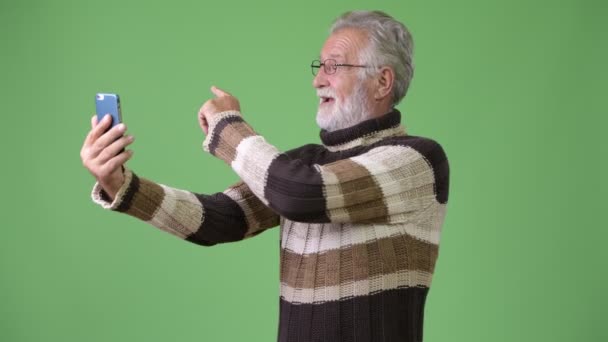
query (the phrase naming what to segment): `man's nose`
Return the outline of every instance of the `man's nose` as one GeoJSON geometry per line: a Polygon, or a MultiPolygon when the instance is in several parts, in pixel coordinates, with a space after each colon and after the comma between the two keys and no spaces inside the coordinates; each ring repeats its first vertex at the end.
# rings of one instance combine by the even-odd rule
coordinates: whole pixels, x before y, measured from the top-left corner
{"type": "Polygon", "coordinates": [[[329,85],[328,81],[327,76],[324,71],[321,67],[318,72],[313,79],[313,87],[316,88],[321,88],[329,85]]]}

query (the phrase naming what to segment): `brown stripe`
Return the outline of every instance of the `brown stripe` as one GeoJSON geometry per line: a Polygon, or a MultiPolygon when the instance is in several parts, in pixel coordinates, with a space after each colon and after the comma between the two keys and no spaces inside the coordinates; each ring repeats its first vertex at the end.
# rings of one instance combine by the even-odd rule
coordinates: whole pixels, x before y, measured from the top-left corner
{"type": "Polygon", "coordinates": [[[253,193],[249,192],[249,193],[244,199],[251,210],[250,218],[252,221],[252,227],[249,228],[246,234],[247,235],[261,228],[270,228],[279,225],[279,216],[256,197],[253,193]]]}
{"type": "Polygon", "coordinates": [[[352,222],[363,223],[369,222],[378,223],[384,223],[389,222],[388,210],[384,201],[381,197],[377,199],[369,202],[351,206],[347,209],[352,222]]]}
{"type": "Polygon", "coordinates": [[[160,210],[157,210],[152,220],[153,224],[163,230],[184,238],[196,232],[202,224],[204,208],[194,194],[182,190],[169,188],[164,188],[165,194],[160,210]]]}
{"type": "MultiPolygon", "coordinates": [[[[392,239],[389,238],[385,239],[378,240],[378,245],[381,259],[383,264],[382,269],[382,274],[389,274],[393,273],[397,271],[397,259],[401,258],[405,259],[411,256],[406,253],[401,255],[397,255],[394,249],[393,245],[393,241],[401,239],[392,239]]],[[[407,251],[404,247],[402,250],[407,251]]],[[[397,245],[397,243],[394,244],[397,245]]]]}
{"type": "Polygon", "coordinates": [[[220,133],[219,144],[215,151],[216,155],[221,156],[226,162],[230,163],[234,160],[236,153],[236,148],[243,139],[256,134],[248,124],[244,122],[234,122],[227,125],[220,133]]]}
{"type": "Polygon", "coordinates": [[[262,202],[253,194],[248,185],[243,182],[240,182],[230,187],[239,194],[239,198],[231,198],[237,202],[247,216],[248,229],[245,235],[247,237],[254,234],[261,229],[270,228],[279,225],[279,216],[262,202]],[[246,206],[249,210],[245,210],[246,206]]]}
{"type": "Polygon", "coordinates": [[[408,235],[401,235],[382,239],[362,244],[355,245],[339,250],[333,250],[317,254],[300,255],[286,250],[282,250],[282,262],[281,282],[295,288],[316,288],[326,286],[334,286],[361,280],[405,270],[417,270],[432,273],[438,253],[438,246],[414,238],[408,235]],[[296,283],[298,273],[317,268],[315,278],[303,276],[303,283],[296,283]]]}
{"type": "Polygon", "coordinates": [[[318,262],[317,263],[318,255],[319,254],[314,254],[309,257],[310,258],[309,262],[303,263],[302,266],[302,271],[300,271],[304,273],[303,284],[300,286],[304,287],[305,284],[314,284],[315,282],[316,271],[318,262]]]}
{"type": "MultiPolygon", "coordinates": [[[[340,277],[340,251],[339,250],[329,253],[325,253],[325,261],[326,265],[325,269],[326,271],[325,280],[324,284],[319,284],[319,286],[331,286],[335,284],[339,284],[341,280],[340,277]]],[[[302,256],[302,263],[308,263],[313,261],[310,258],[302,256]]],[[[310,286],[316,284],[302,284],[302,288],[307,288],[310,286]]],[[[297,268],[290,268],[288,263],[288,271],[298,271],[297,268]]],[[[295,285],[293,284],[286,283],[290,286],[295,285]]]]}
{"type": "Polygon", "coordinates": [[[346,248],[338,250],[340,253],[338,254],[340,259],[339,261],[340,269],[339,268],[340,281],[339,283],[344,285],[352,282],[354,278],[354,273],[353,254],[354,252],[352,248],[346,248]]]}
{"type": "MultiPolygon", "coordinates": [[[[280,265],[280,279],[288,279],[289,283],[294,284],[296,279],[291,279],[291,277],[295,277],[297,272],[289,272],[289,268],[293,269],[295,267],[296,269],[299,265],[299,261],[302,256],[300,255],[289,253],[287,250],[283,249],[281,250],[280,265]]],[[[286,230],[291,231],[295,222],[288,220],[286,224],[290,227],[285,226],[281,228],[282,235],[286,230]]]]}
{"type": "MultiPolygon", "coordinates": [[[[365,244],[352,245],[351,249],[353,257],[353,275],[354,279],[367,279],[371,276],[370,273],[370,268],[372,260],[371,257],[373,257],[368,250],[368,246],[365,244]]],[[[375,260],[376,265],[378,260],[375,260]]]]}
{"type": "MultiPolygon", "coordinates": [[[[344,197],[344,206],[354,223],[370,218],[386,217],[388,212],[386,205],[382,202],[383,194],[381,189],[367,169],[361,165],[349,159],[345,159],[337,162],[326,165],[323,168],[332,173],[337,177],[342,196],[344,197]]],[[[324,186],[332,186],[327,184],[324,186]]]]}
{"type": "Polygon", "coordinates": [[[378,276],[382,274],[382,260],[381,258],[378,244],[376,239],[376,241],[371,241],[361,245],[356,246],[359,247],[365,248],[369,256],[369,265],[359,265],[362,267],[368,267],[368,273],[370,278],[378,276]]]}
{"type": "MultiPolygon", "coordinates": [[[[326,253],[322,253],[317,255],[316,257],[312,257],[312,255],[307,256],[306,259],[307,259],[305,264],[310,263],[315,263],[316,270],[316,274],[314,279],[314,283],[308,282],[303,285],[303,288],[311,288],[314,286],[322,287],[326,285],[327,271],[326,253]]],[[[287,250],[284,256],[285,264],[284,272],[287,273],[295,270],[289,268],[290,264],[288,254],[290,254],[287,250]]]]}
{"type": "Polygon", "coordinates": [[[147,221],[151,220],[155,213],[160,207],[165,195],[164,190],[157,184],[143,178],[139,178],[140,182],[138,191],[134,194],[131,206],[126,212],[128,214],[136,217],[142,220],[147,221]]]}

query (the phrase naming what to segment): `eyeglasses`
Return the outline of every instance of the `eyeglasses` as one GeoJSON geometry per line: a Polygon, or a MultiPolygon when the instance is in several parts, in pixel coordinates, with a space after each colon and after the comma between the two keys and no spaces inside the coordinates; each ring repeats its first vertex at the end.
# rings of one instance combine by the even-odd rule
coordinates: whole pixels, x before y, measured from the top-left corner
{"type": "Polygon", "coordinates": [[[324,69],[325,74],[333,74],[337,71],[338,67],[359,67],[366,68],[371,67],[366,65],[361,65],[345,64],[343,63],[339,64],[333,59],[326,59],[323,63],[319,60],[313,60],[311,64],[311,70],[313,75],[316,76],[323,65],[324,69]]]}

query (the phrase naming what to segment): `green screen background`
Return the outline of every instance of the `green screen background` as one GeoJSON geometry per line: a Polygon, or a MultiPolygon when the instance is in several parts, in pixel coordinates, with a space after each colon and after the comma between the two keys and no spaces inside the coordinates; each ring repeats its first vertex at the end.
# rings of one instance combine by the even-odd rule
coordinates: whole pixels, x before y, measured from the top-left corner
{"type": "Polygon", "coordinates": [[[416,75],[405,101],[399,106],[410,134],[432,137],[443,145],[451,162],[451,189],[438,262],[426,309],[424,341],[606,341],[607,291],[606,159],[604,133],[606,122],[608,4],[603,1],[317,1],[294,2],[261,0],[248,2],[2,1],[0,7],[2,142],[2,226],[0,230],[0,341],[271,341],[276,339],[278,316],[279,237],[277,228],[247,241],[206,248],[187,243],[127,216],[103,210],[89,201],[93,179],[82,166],[78,155],[94,109],[95,92],[118,92],[122,97],[123,119],[136,139],[130,167],[141,176],[178,188],[207,193],[221,191],[238,179],[224,163],[201,151],[203,136],[195,118],[199,107],[210,97],[209,87],[214,84],[238,96],[245,117],[262,136],[283,150],[319,140],[314,118],[317,104],[308,64],[317,57],[332,19],[349,9],[382,9],[407,24],[414,36],[416,75]]]}

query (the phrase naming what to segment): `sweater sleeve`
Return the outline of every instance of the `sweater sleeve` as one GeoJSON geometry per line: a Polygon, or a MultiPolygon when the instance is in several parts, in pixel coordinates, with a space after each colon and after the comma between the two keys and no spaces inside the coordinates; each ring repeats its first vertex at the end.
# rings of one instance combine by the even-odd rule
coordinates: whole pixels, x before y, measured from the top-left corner
{"type": "Polygon", "coordinates": [[[97,182],[94,187],[92,193],[92,200],[104,208],[124,213],[137,218],[175,236],[200,245],[209,246],[221,243],[239,241],[258,234],[279,224],[279,216],[266,206],[253,194],[245,183],[240,182],[230,187],[223,192],[210,195],[199,194],[188,191],[173,188],[139,177],[130,170],[125,169],[125,182],[116,195],[114,201],[109,201],[108,197],[97,182]]]}
{"type": "Polygon", "coordinates": [[[447,177],[447,161],[440,146],[435,143],[424,148],[433,150],[435,162],[429,160],[418,149],[404,145],[385,145],[370,149],[362,154],[323,165],[316,164],[310,165],[301,160],[280,152],[254,131],[242,118],[239,112],[218,113],[210,122],[208,135],[203,144],[204,149],[228,163],[261,201],[282,216],[294,221],[317,223],[324,222],[347,223],[385,223],[412,222],[425,209],[434,204],[447,202],[447,196],[436,181],[437,173],[432,164],[446,168],[443,174],[447,177]]]}

